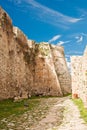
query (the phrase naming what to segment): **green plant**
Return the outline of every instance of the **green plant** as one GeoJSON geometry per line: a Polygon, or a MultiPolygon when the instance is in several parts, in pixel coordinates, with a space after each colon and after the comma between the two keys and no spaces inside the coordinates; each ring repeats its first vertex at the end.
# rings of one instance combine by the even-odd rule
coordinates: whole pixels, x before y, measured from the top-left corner
{"type": "Polygon", "coordinates": [[[50,52],[50,50],[48,44],[41,43],[40,45],[39,43],[39,50],[43,56],[48,56],[50,52]]]}
{"type": "Polygon", "coordinates": [[[8,100],[0,101],[0,120],[4,119],[2,118],[7,118],[12,115],[16,116],[24,113],[24,112],[32,110],[32,109],[38,105],[39,101],[36,99],[37,100],[29,99],[24,100],[17,102],[13,102],[13,100],[9,99],[8,100]],[[25,104],[28,104],[26,108],[25,104]]]}
{"type": "Polygon", "coordinates": [[[81,99],[73,99],[73,101],[78,107],[81,115],[81,119],[82,117],[87,124],[87,109],[85,108],[83,103],[81,99]]]}

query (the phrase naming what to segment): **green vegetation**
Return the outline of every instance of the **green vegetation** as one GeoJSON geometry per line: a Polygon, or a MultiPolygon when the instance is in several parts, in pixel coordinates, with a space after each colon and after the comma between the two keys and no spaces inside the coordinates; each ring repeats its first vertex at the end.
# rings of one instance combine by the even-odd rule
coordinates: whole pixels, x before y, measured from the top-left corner
{"type": "Polygon", "coordinates": [[[47,44],[42,43],[40,44],[39,45],[39,50],[43,56],[48,56],[50,52],[49,45],[47,44]]]}
{"type": "Polygon", "coordinates": [[[41,97],[37,96],[33,96],[29,99],[21,100],[22,101],[15,102],[11,99],[0,101],[0,120],[2,120],[4,118],[9,118],[9,116],[17,116],[22,114],[27,111],[31,111],[35,109],[40,105],[41,99],[51,98],[49,96],[45,96],[41,97]]]}
{"type": "Polygon", "coordinates": [[[81,99],[73,99],[73,101],[78,107],[80,111],[81,117],[81,119],[82,117],[87,124],[87,109],[83,107],[85,106],[84,105],[81,99]]]}
{"type": "Polygon", "coordinates": [[[47,113],[49,108],[58,101],[58,98],[53,97],[54,99],[53,101],[52,98],[44,96],[45,97],[34,96],[29,99],[23,100],[16,102],[12,102],[14,101],[10,99],[8,100],[0,101],[0,130],[6,130],[15,129],[15,130],[17,129],[15,128],[20,129],[19,127],[23,124],[21,123],[25,123],[25,126],[27,122],[28,126],[29,127],[30,127],[34,124],[39,121],[46,116],[47,113]]]}
{"type": "Polygon", "coordinates": [[[44,56],[48,56],[49,53],[49,49],[40,48],[41,54],[44,56]]]}
{"type": "Polygon", "coordinates": [[[2,120],[4,118],[8,118],[8,117],[13,115],[16,116],[22,114],[27,111],[29,111],[38,106],[38,105],[40,101],[37,99],[33,99],[35,100],[31,99],[24,100],[17,102],[13,102],[13,100],[9,100],[11,99],[8,100],[0,101],[0,120],[2,120]]]}

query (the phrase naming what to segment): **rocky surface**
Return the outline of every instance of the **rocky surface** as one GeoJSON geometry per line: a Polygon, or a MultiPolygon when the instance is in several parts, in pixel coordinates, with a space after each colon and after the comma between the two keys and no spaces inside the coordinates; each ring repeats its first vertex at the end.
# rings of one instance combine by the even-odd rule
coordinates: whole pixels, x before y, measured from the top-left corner
{"type": "Polygon", "coordinates": [[[69,74],[64,55],[64,51],[63,47],[51,45],[48,43],[43,42],[39,44],[37,44],[33,41],[28,39],[23,33],[21,30],[16,27],[13,27],[12,22],[10,18],[6,12],[1,8],[0,9],[0,100],[4,99],[13,98],[17,100],[21,98],[27,98],[33,95],[42,96],[48,95],[55,96],[62,96],[71,92],[71,85],[70,74],[69,74]]]}
{"type": "MultiPolygon", "coordinates": [[[[10,117],[2,119],[0,122],[0,130],[87,130],[87,125],[80,116],[80,115],[79,111],[77,107],[73,102],[71,99],[71,97],[65,97],[61,98],[38,98],[39,102],[40,100],[40,104],[38,104],[36,108],[31,111],[30,110],[26,112],[25,113],[18,116],[12,115],[10,117]]],[[[35,98],[34,100],[36,100],[35,98]]]]}
{"type": "Polygon", "coordinates": [[[65,98],[37,98],[39,99],[34,99],[32,100],[36,101],[34,100],[39,101],[39,104],[31,110],[28,111],[23,114],[17,115],[19,116],[11,115],[10,117],[2,119],[0,122],[0,128],[1,128],[0,130],[8,129],[8,130],[12,129],[12,130],[16,129],[14,130],[46,130],[50,128],[53,128],[58,126],[62,123],[63,117],[64,106],[61,104],[67,99],[65,98]]]}

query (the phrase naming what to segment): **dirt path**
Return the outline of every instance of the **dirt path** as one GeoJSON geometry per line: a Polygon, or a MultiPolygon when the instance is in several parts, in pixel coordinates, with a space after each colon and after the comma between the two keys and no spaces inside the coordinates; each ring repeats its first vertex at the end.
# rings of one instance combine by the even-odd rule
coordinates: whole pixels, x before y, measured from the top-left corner
{"type": "Polygon", "coordinates": [[[31,129],[32,130],[54,130],[54,128],[55,128],[61,124],[63,119],[64,106],[62,105],[63,103],[67,98],[59,98],[57,102],[50,108],[48,113],[45,118],[43,118],[40,122],[39,120],[38,124],[34,125],[31,129]]]}
{"type": "Polygon", "coordinates": [[[65,107],[66,108],[64,112],[64,118],[62,124],[61,123],[60,127],[57,127],[59,128],[54,130],[87,130],[87,124],[84,123],[86,122],[82,121],[84,120],[80,118],[80,114],[78,109],[76,105],[75,107],[75,104],[71,101],[73,100],[67,99],[63,104],[65,107]]]}
{"type": "Polygon", "coordinates": [[[1,130],[87,130],[87,126],[84,122],[83,119],[80,118],[80,114],[78,109],[75,105],[70,98],[71,97],[65,97],[63,98],[55,98],[39,99],[41,100],[41,104],[35,110],[31,112],[27,112],[22,115],[21,115],[17,117],[5,119],[2,122],[5,127],[1,130]]]}
{"type": "Polygon", "coordinates": [[[83,120],[83,119],[80,118],[80,114],[78,109],[72,101],[71,99],[67,98],[62,98],[64,99],[60,100],[60,102],[58,101],[50,110],[47,116],[45,116],[47,117],[43,119],[31,130],[87,130],[87,126],[83,120]],[[61,120],[62,122],[63,123],[59,126],[59,120],[61,120]],[[63,112],[63,117],[64,115],[63,122],[62,119],[62,112],[63,112]],[[65,108],[65,110],[63,109],[65,108]],[[64,110],[64,113],[63,111],[64,110]]]}
{"type": "Polygon", "coordinates": [[[60,105],[67,99],[65,98],[52,97],[54,98],[49,97],[51,98],[36,98],[31,100],[32,102],[36,102],[39,104],[34,106],[31,111],[29,108],[29,111],[28,111],[23,114],[17,116],[13,115],[10,116],[10,117],[2,119],[0,123],[0,130],[45,130],[49,128],[53,128],[53,126],[57,126],[61,124],[62,122],[63,116],[64,106],[60,105]]]}

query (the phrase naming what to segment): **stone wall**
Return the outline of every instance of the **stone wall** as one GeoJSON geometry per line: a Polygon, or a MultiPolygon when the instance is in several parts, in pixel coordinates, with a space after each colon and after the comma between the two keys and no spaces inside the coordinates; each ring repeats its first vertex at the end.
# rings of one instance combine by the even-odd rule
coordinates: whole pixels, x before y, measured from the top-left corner
{"type": "Polygon", "coordinates": [[[37,95],[38,96],[40,95],[45,96],[49,95],[54,96],[63,96],[63,95],[71,92],[71,87],[70,74],[69,74],[64,55],[64,51],[62,47],[54,46],[47,43],[43,42],[39,44],[36,44],[35,41],[30,40],[25,36],[21,30],[16,27],[12,27],[12,22],[10,18],[5,11],[1,8],[0,9],[0,100],[5,99],[18,97],[19,98],[27,98],[33,95],[37,95]]]}
{"type": "Polygon", "coordinates": [[[83,56],[72,56],[71,59],[71,66],[72,72],[71,70],[72,74],[72,96],[73,98],[77,98],[80,97],[83,101],[86,108],[87,106],[87,46],[84,52],[83,56]]]}
{"type": "Polygon", "coordinates": [[[70,74],[67,70],[67,65],[64,55],[64,48],[60,46],[57,46],[51,45],[51,49],[53,57],[53,60],[54,64],[56,73],[59,80],[60,85],[62,90],[62,93],[65,95],[71,91],[71,86],[70,88],[71,84],[71,81],[70,74]]]}
{"type": "Polygon", "coordinates": [[[79,92],[81,85],[82,87],[82,72],[81,74],[82,68],[82,58],[84,57],[80,56],[72,56],[71,59],[71,67],[72,71],[71,69],[72,74],[71,72],[72,82],[72,93],[73,99],[76,95],[77,97],[80,96],[80,90],[79,92]]]}

